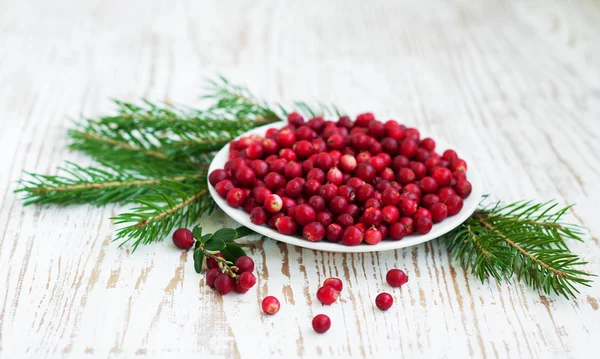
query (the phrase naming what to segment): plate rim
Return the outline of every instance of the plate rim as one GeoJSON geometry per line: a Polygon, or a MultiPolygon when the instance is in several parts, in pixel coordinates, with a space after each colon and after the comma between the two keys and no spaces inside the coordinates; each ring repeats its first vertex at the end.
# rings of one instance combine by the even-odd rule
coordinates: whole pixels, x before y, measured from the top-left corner
{"type": "MultiPolygon", "coordinates": [[[[338,253],[363,253],[393,250],[409,247],[424,243],[443,236],[456,228],[471,216],[477,208],[482,198],[481,178],[469,156],[460,155],[469,164],[468,173],[472,189],[471,195],[464,202],[463,208],[456,216],[448,217],[452,224],[434,224],[432,231],[424,235],[408,236],[399,241],[385,240],[375,245],[369,245],[365,243],[355,246],[348,246],[338,243],[325,241],[311,242],[299,236],[284,235],[264,225],[256,225],[249,221],[249,214],[242,209],[230,207],[224,199],[220,197],[213,186],[208,183],[209,192],[218,207],[239,224],[249,228],[264,236],[289,244],[315,250],[338,253]]],[[[207,177],[214,170],[223,167],[228,158],[230,141],[222,148],[215,155],[209,166],[207,177]]],[[[280,128],[286,125],[288,121],[280,121],[254,128],[236,137],[231,141],[253,134],[264,134],[270,128],[280,128]]],[[[440,148],[446,146],[446,142],[442,140],[440,148]]],[[[452,147],[456,151],[462,155],[462,151],[452,147]]],[[[436,148],[440,144],[436,138],[436,148]]]]}

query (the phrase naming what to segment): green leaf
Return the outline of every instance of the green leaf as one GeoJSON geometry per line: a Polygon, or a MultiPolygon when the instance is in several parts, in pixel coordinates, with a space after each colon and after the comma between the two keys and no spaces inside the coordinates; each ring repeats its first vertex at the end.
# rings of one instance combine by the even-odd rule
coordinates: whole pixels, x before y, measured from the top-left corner
{"type": "Polygon", "coordinates": [[[212,238],[214,239],[218,239],[226,242],[227,241],[231,241],[235,239],[236,237],[236,230],[232,228],[223,228],[218,230],[214,233],[212,238]]]}
{"type": "Polygon", "coordinates": [[[205,243],[213,237],[213,234],[211,233],[207,233],[209,234],[206,234],[201,237],[201,242],[204,244],[205,243]]]}
{"type": "Polygon", "coordinates": [[[194,251],[193,257],[194,261],[194,266],[195,270],[197,273],[201,273],[203,258],[204,260],[204,254],[202,250],[201,249],[197,249],[195,250],[194,251]]]}
{"type": "Polygon", "coordinates": [[[204,248],[209,251],[219,251],[223,249],[226,245],[224,241],[220,239],[214,237],[204,243],[204,248]]]}
{"type": "Polygon", "coordinates": [[[235,229],[236,233],[237,234],[235,239],[241,238],[255,233],[255,232],[246,227],[242,226],[239,227],[235,229]]]}
{"type": "Polygon", "coordinates": [[[197,225],[197,226],[194,227],[192,232],[194,237],[194,238],[198,240],[202,238],[202,227],[197,225]]]}
{"type": "Polygon", "coordinates": [[[228,242],[225,248],[221,249],[221,254],[223,254],[226,260],[230,261],[234,263],[239,257],[247,255],[246,254],[246,253],[240,246],[233,242],[228,242]]]}

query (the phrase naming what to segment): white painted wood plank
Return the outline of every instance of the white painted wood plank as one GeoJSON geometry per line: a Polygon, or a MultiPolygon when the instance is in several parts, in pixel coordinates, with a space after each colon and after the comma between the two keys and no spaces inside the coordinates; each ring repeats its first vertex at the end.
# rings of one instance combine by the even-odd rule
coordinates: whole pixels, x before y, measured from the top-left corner
{"type": "MultiPolygon", "coordinates": [[[[0,3],[0,127],[0,357],[129,357],[133,356],[166,357],[194,354],[204,358],[284,356],[373,357],[393,353],[406,357],[580,357],[589,353],[600,332],[599,309],[600,291],[595,283],[574,301],[540,296],[523,286],[477,282],[449,259],[443,244],[436,242],[404,250],[376,254],[340,255],[306,250],[250,238],[249,250],[257,264],[258,286],[247,295],[217,296],[194,271],[189,254],[181,254],[168,241],[139,249],[134,255],[110,242],[114,228],[107,218],[123,209],[118,206],[57,208],[48,206],[23,208],[13,192],[22,170],[50,173],[65,160],[89,163],[88,157],[66,150],[68,117],[106,113],[112,109],[107,98],[168,100],[193,104],[200,92],[201,78],[221,73],[254,89],[259,96],[275,100],[314,99],[336,103],[351,112],[368,110],[412,124],[457,145],[475,159],[488,192],[504,200],[554,198],[563,204],[576,203],[569,219],[591,229],[585,242],[571,245],[590,262],[585,269],[600,274],[600,231],[596,211],[600,193],[596,186],[600,177],[600,83],[599,2],[590,1],[563,2],[455,1],[451,2],[267,1],[176,2],[168,1],[56,1],[51,4],[32,0],[0,3]],[[409,272],[410,284],[393,293],[397,303],[388,313],[381,313],[372,306],[377,292],[387,289],[382,276],[395,265],[409,272]],[[323,308],[313,295],[327,276],[340,276],[347,285],[339,304],[323,308]],[[281,313],[271,318],[260,316],[259,303],[265,295],[277,295],[283,303],[281,313]],[[322,337],[310,329],[311,317],[324,312],[334,319],[332,329],[322,337]]],[[[222,215],[202,220],[208,228],[234,224],[222,215]]]]}

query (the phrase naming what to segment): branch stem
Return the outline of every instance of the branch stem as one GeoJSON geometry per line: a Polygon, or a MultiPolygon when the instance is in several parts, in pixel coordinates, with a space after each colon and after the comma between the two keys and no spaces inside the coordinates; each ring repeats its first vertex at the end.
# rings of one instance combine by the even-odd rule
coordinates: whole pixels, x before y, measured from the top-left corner
{"type": "Polygon", "coordinates": [[[142,228],[146,226],[150,223],[154,221],[158,220],[171,214],[197,200],[209,191],[205,189],[198,192],[189,198],[184,201],[157,215],[147,218],[142,219],[139,223],[134,226],[136,228],[142,228]]]}

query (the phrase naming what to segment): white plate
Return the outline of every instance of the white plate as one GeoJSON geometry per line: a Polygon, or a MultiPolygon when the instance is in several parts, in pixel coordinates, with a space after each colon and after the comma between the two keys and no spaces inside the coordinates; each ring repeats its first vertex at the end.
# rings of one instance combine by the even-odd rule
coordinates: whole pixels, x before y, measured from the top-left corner
{"type": "MultiPolygon", "coordinates": [[[[317,242],[311,242],[299,236],[284,235],[264,225],[255,225],[249,219],[249,214],[243,210],[230,207],[223,198],[219,196],[214,187],[209,184],[209,190],[217,205],[227,214],[240,224],[247,227],[260,234],[289,244],[322,251],[351,253],[381,251],[390,250],[412,246],[437,238],[457,227],[462,223],[475,211],[482,196],[481,180],[479,175],[474,167],[474,163],[463,153],[453,147],[448,146],[432,136],[436,142],[436,148],[441,149],[454,148],[460,156],[468,165],[467,177],[472,185],[472,193],[464,202],[463,208],[457,215],[450,217],[439,223],[435,224],[430,232],[424,235],[413,234],[398,241],[390,240],[385,240],[375,245],[362,244],[357,246],[346,246],[340,243],[333,243],[325,240],[317,242]]],[[[209,168],[209,173],[216,169],[222,169],[227,161],[229,153],[229,146],[225,145],[215,156],[209,168]]],[[[280,128],[285,126],[287,122],[279,122],[256,128],[247,132],[240,137],[255,134],[263,136],[270,127],[280,128]]]]}

